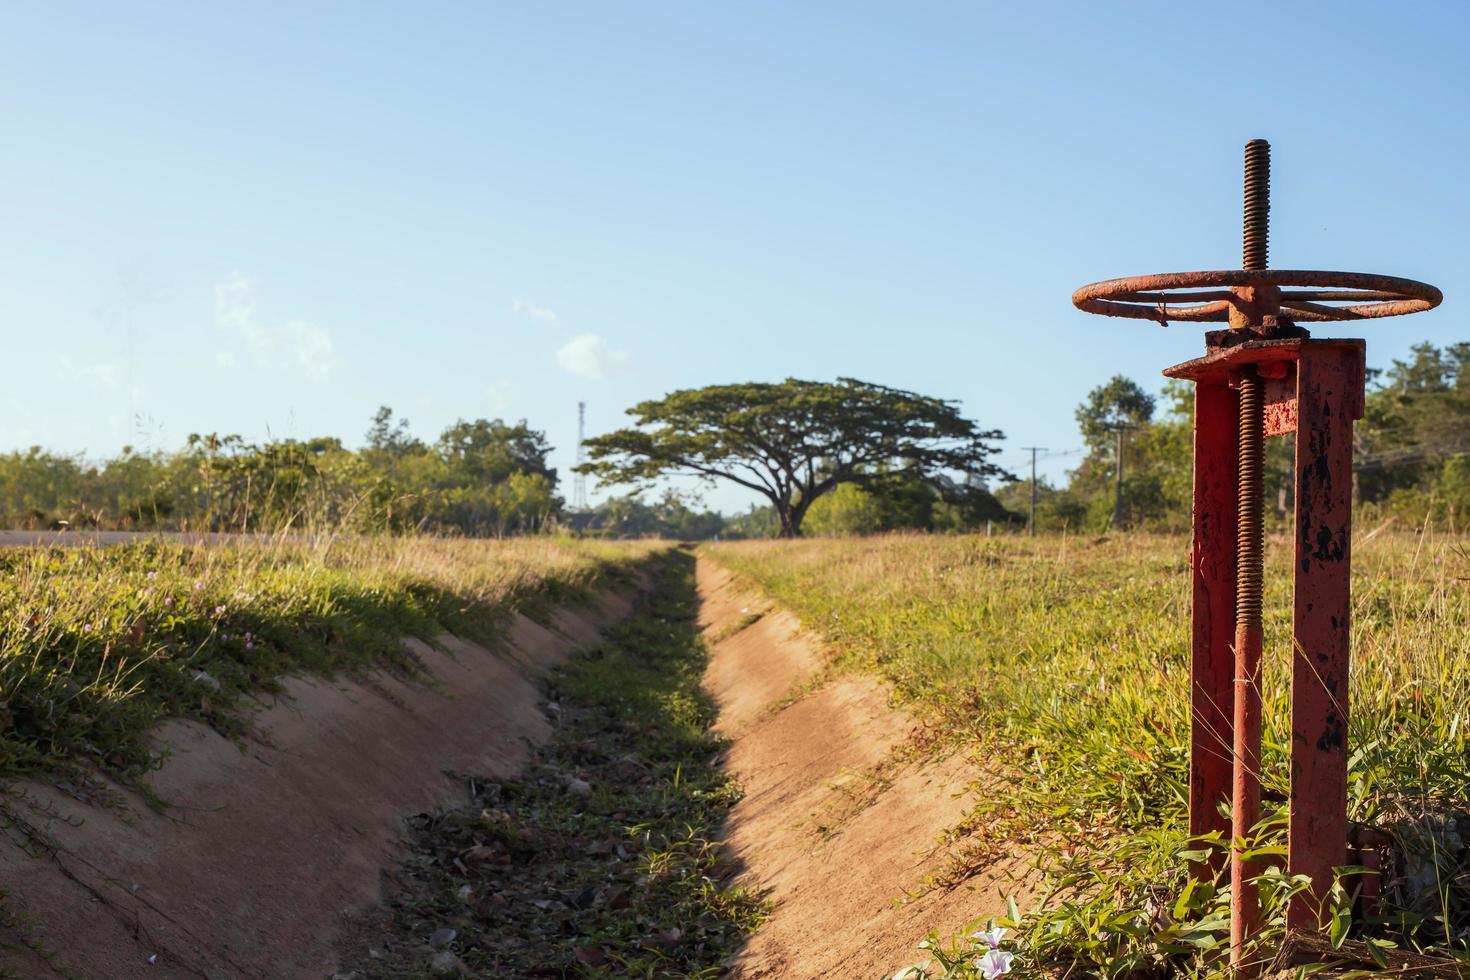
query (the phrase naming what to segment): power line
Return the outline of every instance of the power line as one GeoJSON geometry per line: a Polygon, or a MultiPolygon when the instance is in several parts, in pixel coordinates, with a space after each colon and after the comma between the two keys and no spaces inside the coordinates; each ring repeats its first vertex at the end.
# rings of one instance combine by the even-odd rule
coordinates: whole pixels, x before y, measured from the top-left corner
{"type": "MultiPolygon", "coordinates": [[[[1078,455],[1088,451],[1084,448],[1073,448],[1075,449],[1039,452],[1038,459],[1044,460],[1078,455]]],[[[1032,447],[1016,447],[1016,451],[1002,454],[1000,458],[1007,460],[1015,458],[1028,459],[1032,447]]]]}
{"type": "Polygon", "coordinates": [[[1463,439],[1454,442],[1428,443],[1358,454],[1354,462],[1354,470],[1371,470],[1393,465],[1399,463],[1438,460],[1470,450],[1470,443],[1463,439]]]}

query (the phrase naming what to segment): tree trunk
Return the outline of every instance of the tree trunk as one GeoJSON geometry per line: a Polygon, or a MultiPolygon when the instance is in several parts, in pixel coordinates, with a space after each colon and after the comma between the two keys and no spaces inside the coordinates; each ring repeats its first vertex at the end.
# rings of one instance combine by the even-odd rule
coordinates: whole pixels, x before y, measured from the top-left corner
{"type": "Polygon", "coordinates": [[[799,530],[802,515],[798,513],[791,506],[777,506],[777,512],[780,522],[778,537],[783,538],[795,538],[799,536],[799,530]]]}
{"type": "Polygon", "coordinates": [[[795,538],[801,536],[801,526],[809,506],[809,498],[803,498],[803,500],[780,511],[781,521],[780,538],[795,538]]]}

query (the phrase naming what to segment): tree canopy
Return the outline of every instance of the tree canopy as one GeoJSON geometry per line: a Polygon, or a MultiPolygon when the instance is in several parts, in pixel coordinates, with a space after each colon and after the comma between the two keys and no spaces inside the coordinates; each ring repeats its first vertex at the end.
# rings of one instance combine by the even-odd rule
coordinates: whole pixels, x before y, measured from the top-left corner
{"type": "Polygon", "coordinates": [[[95,462],[36,449],[0,454],[0,520],[11,526],[71,525],[139,529],[185,529],[231,531],[267,531],[306,527],[331,527],[362,531],[426,530],[467,535],[499,535],[537,530],[548,525],[561,509],[544,435],[525,424],[482,419],[455,422],[433,444],[416,439],[387,406],[376,412],[362,449],[354,451],[334,437],[250,443],[236,435],[192,434],[181,451],[140,453],[128,448],[112,459],[95,462]]]}
{"type": "Polygon", "coordinates": [[[840,485],[872,486],[916,477],[937,485],[964,486],[1005,473],[989,461],[1002,432],[983,429],[961,416],[954,402],[843,377],[834,383],[788,379],[779,383],[747,383],[682,390],[628,409],[636,424],[586,441],[588,461],[580,470],[607,482],[645,486],[666,475],[691,475],[710,480],[724,479],[764,496],[776,511],[782,536],[797,536],[811,504],[840,485]],[[938,481],[945,473],[960,473],[970,482],[938,481]]]}
{"type": "MultiPolygon", "coordinates": [[[[1470,342],[1437,346],[1427,342],[1414,345],[1407,360],[1394,360],[1386,370],[1370,370],[1364,418],[1355,425],[1354,485],[1360,512],[1370,520],[1397,519],[1416,525],[1431,517],[1462,528],[1470,511],[1470,342]]],[[[1185,382],[1168,382],[1154,414],[1155,398],[1129,378],[1118,376],[1093,389],[1075,411],[1086,450],[1064,486],[1038,485],[1038,525],[1045,529],[1104,530],[1111,514],[1116,460],[1113,426],[1127,427],[1123,504],[1130,523],[1157,529],[1185,529],[1189,522],[1192,491],[1193,387],[1185,382]]],[[[1265,442],[1266,519],[1289,522],[1294,488],[1294,434],[1265,442]]],[[[1011,510],[1025,510],[1031,492],[1029,480],[1002,486],[996,496],[1011,510]]]]}
{"type": "Polygon", "coordinates": [[[1112,445],[1115,431],[1120,428],[1129,429],[1145,426],[1152,420],[1155,404],[1155,398],[1146,392],[1135,382],[1121,375],[1116,375],[1105,384],[1092,389],[1075,414],[1083,439],[1092,451],[1105,451],[1112,445]]]}

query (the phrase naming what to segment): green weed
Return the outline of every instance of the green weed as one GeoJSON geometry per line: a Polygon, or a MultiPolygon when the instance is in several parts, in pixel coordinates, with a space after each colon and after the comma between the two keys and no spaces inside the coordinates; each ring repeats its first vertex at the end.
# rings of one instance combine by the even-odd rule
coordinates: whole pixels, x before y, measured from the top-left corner
{"type": "Polygon", "coordinates": [[[118,547],[26,548],[0,551],[0,775],[92,766],[135,780],[161,761],[146,739],[154,724],[171,717],[200,719],[231,735],[248,723],[247,695],[276,690],[282,675],[300,672],[321,674],[380,666],[416,669],[400,640],[409,634],[431,640],[446,629],[493,645],[512,611],[535,611],[582,594],[603,579],[625,575],[656,547],[526,539],[499,541],[323,537],[241,540],[204,546],[161,538],[118,547]]]}
{"type": "Polygon", "coordinates": [[[575,656],[547,680],[546,693],[556,732],[523,777],[508,781],[471,780],[467,805],[413,818],[413,855],[405,864],[389,921],[365,924],[345,959],[369,978],[419,978],[437,955],[443,968],[487,976],[714,978],[743,937],[758,925],[766,910],[758,896],[725,883],[732,869],[723,863],[714,840],[724,816],[739,797],[737,786],[717,768],[721,742],[710,730],[716,711],[699,684],[708,650],[696,627],[692,559],[685,553],[665,558],[658,588],[629,621],[611,630],[604,642],[575,656]]]}
{"type": "MultiPolygon", "coordinates": [[[[885,538],[727,543],[707,546],[715,560],[762,586],[831,642],[841,667],[879,672],[931,727],[991,760],[992,771],[966,824],[977,860],[1024,842],[1049,871],[1049,886],[1033,908],[1013,912],[1017,970],[1136,977],[1218,972],[1229,888],[1184,874],[1190,855],[1220,843],[1187,839],[1189,541],[1181,536],[1138,535],[1099,539],[894,536],[885,538]]],[[[1327,910],[1337,943],[1360,933],[1384,948],[1396,943],[1464,954],[1470,927],[1470,669],[1470,552],[1461,538],[1424,533],[1367,536],[1355,546],[1350,792],[1350,819],[1392,831],[1400,845],[1384,886],[1391,911],[1373,923],[1351,923],[1343,889],[1327,910]]],[[[1259,836],[1267,919],[1260,956],[1280,937],[1280,911],[1300,883],[1285,876],[1280,855],[1289,741],[1289,541],[1268,548],[1266,714],[1263,779],[1268,809],[1259,836]]],[[[929,975],[969,976],[975,969],[971,955],[945,974],[938,958],[929,975]]],[[[969,954],[968,940],[948,948],[934,936],[931,954],[969,954]]]]}

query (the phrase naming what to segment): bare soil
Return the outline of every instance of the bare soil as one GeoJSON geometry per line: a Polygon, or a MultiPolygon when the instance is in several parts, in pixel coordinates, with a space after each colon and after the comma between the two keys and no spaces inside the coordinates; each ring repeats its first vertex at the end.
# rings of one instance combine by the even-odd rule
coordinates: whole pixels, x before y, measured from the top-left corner
{"type": "MultiPolygon", "coordinates": [[[[512,779],[550,732],[535,678],[632,608],[627,598],[612,596],[595,609],[561,612],[548,627],[517,617],[504,650],[491,651],[445,636],[445,650],[416,645],[433,685],[381,673],[334,681],[291,679],[284,695],[262,704],[250,739],[234,742],[201,725],[176,723],[159,730],[158,746],[170,754],[152,784],[166,805],[159,809],[135,791],[107,783],[12,785],[0,799],[7,839],[0,842],[0,976],[108,978],[327,978],[339,969],[337,944],[347,925],[369,921],[383,899],[383,883],[404,858],[404,817],[462,797],[465,784],[451,772],[512,779]]],[[[738,884],[760,891],[775,904],[771,916],[740,951],[729,973],[738,978],[879,977],[921,958],[917,941],[1004,912],[1006,893],[1026,901],[1025,856],[999,863],[953,887],[925,888],[964,841],[945,841],[946,831],[960,823],[987,774],[964,756],[912,761],[903,753],[917,726],[875,678],[843,674],[795,619],[702,558],[698,568],[701,625],[713,648],[704,683],[719,707],[718,732],[730,741],[722,762],[745,789],[724,827],[725,862],[738,884]]]]}
{"type": "Polygon", "coordinates": [[[1027,889],[1025,856],[1002,862],[949,889],[923,890],[925,879],[946,869],[946,859],[963,841],[940,843],[946,832],[963,818],[986,774],[966,758],[905,762],[898,754],[916,729],[913,717],[890,705],[890,691],[876,679],[832,672],[819,645],[794,618],[743,587],[727,572],[703,558],[700,568],[701,620],[715,643],[705,682],[721,708],[720,730],[733,740],[726,761],[746,793],[731,814],[724,840],[741,868],[739,883],[764,890],[776,907],[733,965],[737,978],[880,977],[925,957],[914,945],[932,931],[945,935],[970,921],[1004,913],[1007,893],[1024,903],[1027,889]]]}
{"type": "Polygon", "coordinates": [[[470,978],[713,978],[758,924],[764,911],[762,902],[721,883],[729,871],[713,838],[737,798],[732,782],[718,767],[721,741],[711,730],[715,706],[700,687],[708,650],[695,620],[694,556],[672,553],[652,571],[658,583],[627,620],[607,630],[602,642],[549,671],[541,683],[554,732],[519,777],[507,780],[467,779],[464,805],[409,817],[410,851],[385,883],[384,906],[344,936],[342,980],[420,980],[427,972],[470,978]]]}
{"type": "Polygon", "coordinates": [[[629,612],[627,598],[607,595],[596,608],[559,612],[548,627],[517,616],[503,650],[492,651],[445,636],[444,649],[414,645],[433,683],[379,673],[357,679],[287,680],[285,694],[262,706],[249,740],[234,743],[201,724],[174,723],[158,732],[158,748],[170,754],[152,784],[166,806],[158,810],[135,792],[97,780],[83,786],[31,783],[10,786],[2,798],[8,842],[0,842],[0,880],[6,891],[0,969],[24,978],[324,978],[336,969],[335,937],[343,922],[379,902],[381,874],[398,859],[402,815],[426,809],[461,791],[448,771],[509,775],[523,767],[530,746],[548,735],[533,676],[629,612]]]}

